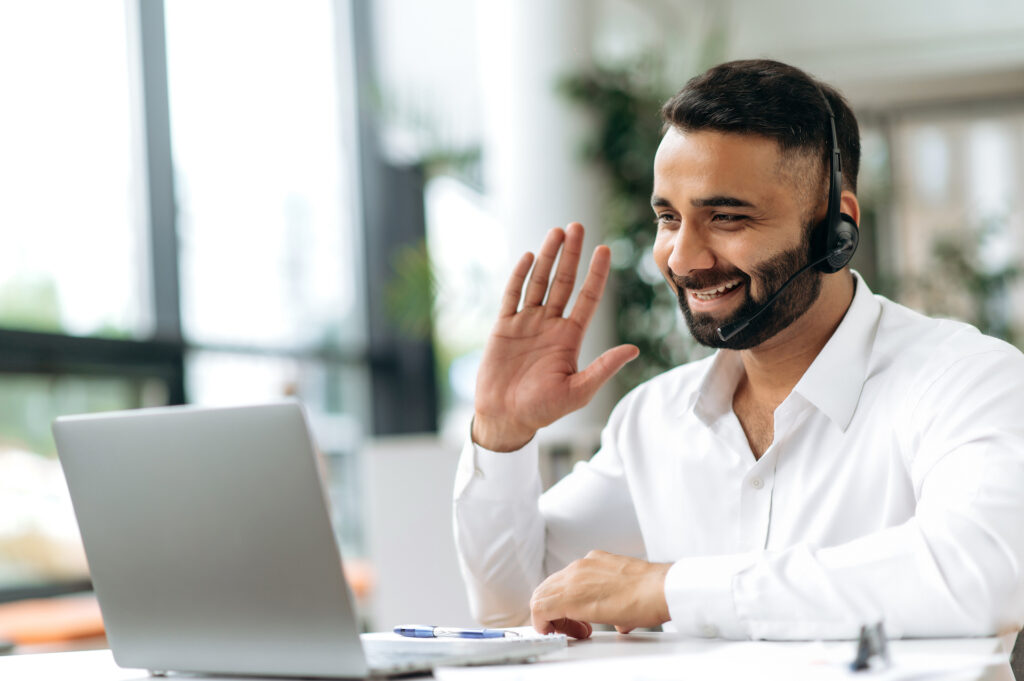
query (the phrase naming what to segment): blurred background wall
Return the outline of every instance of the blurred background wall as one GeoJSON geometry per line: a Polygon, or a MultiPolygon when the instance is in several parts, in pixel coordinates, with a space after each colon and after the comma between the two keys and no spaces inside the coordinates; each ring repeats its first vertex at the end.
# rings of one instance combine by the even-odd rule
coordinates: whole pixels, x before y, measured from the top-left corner
{"type": "MultiPolygon", "coordinates": [[[[388,437],[427,432],[436,436],[401,440],[447,467],[468,426],[476,366],[506,274],[522,251],[535,248],[548,228],[576,220],[586,225],[588,249],[601,242],[613,246],[615,278],[588,336],[581,364],[617,341],[636,342],[644,354],[590,405],[542,434],[548,483],[592,451],[603,419],[622,392],[669,366],[700,356],[651,261],[650,165],[659,136],[658,105],[691,77],[720,60],[765,56],[791,62],[842,89],[862,125],[862,246],[855,263],[873,289],[929,313],[962,318],[1015,343],[1024,339],[1024,286],[1019,278],[1024,219],[1024,4],[1014,0],[824,3],[805,0],[301,0],[3,0],[0,4],[0,413],[0,599],[87,588],[87,574],[48,428],[58,414],[174,403],[229,404],[297,396],[305,402],[329,466],[338,531],[345,555],[372,561],[367,521],[380,486],[414,484],[364,462],[388,437]]],[[[449,533],[444,502],[451,488],[431,482],[438,509],[417,531],[434,530],[439,548],[449,533]]],[[[402,538],[380,552],[400,557],[402,538]]],[[[456,582],[445,597],[460,598],[456,582]]]]}

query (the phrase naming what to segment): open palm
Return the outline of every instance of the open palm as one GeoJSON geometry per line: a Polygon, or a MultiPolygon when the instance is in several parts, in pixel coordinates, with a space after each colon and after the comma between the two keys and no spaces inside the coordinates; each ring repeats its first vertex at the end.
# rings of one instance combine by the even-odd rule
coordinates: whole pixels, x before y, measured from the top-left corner
{"type": "Polygon", "coordinates": [[[517,449],[530,440],[538,429],[585,405],[605,382],[638,353],[636,346],[624,345],[609,349],[582,371],[578,370],[577,362],[584,334],[602,295],[610,267],[610,252],[606,246],[599,246],[595,251],[575,305],[568,316],[562,316],[574,289],[583,238],[583,227],[574,222],[564,231],[558,228],[549,232],[536,258],[530,253],[525,254],[516,265],[505,290],[497,320],[485,349],[477,380],[473,440],[491,450],[506,451],[517,449]],[[551,275],[560,249],[561,253],[553,279],[551,275]]]}

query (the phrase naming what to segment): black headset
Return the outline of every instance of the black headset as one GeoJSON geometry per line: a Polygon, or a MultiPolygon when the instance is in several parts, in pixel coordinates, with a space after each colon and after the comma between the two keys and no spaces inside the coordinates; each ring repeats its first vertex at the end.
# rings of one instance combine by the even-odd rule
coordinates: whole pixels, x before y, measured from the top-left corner
{"type": "Polygon", "coordinates": [[[819,89],[828,112],[831,137],[830,170],[830,184],[827,214],[824,220],[815,226],[811,241],[810,262],[818,261],[815,269],[827,273],[835,273],[847,265],[853,256],[859,243],[859,228],[853,217],[848,214],[840,212],[842,184],[841,156],[837,136],[834,112],[824,92],[819,89]]]}

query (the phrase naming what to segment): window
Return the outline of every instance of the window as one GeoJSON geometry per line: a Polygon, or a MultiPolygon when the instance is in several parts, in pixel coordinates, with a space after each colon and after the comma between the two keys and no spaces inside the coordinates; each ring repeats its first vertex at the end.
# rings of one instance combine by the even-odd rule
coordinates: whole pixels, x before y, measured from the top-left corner
{"type": "Polygon", "coordinates": [[[893,225],[878,236],[885,241],[895,291],[904,303],[932,314],[948,316],[968,321],[987,333],[1017,342],[1024,340],[1024,282],[1018,265],[1024,237],[1024,103],[1019,100],[913,110],[889,117],[883,131],[891,147],[892,164],[890,214],[893,225]]]}
{"type": "Polygon", "coordinates": [[[340,138],[331,5],[328,1],[294,3],[254,3],[247,0],[219,0],[215,2],[173,2],[166,5],[169,90],[180,244],[183,332],[192,343],[292,348],[352,345],[359,340],[356,302],[355,231],[344,207],[352,204],[340,138]]]}
{"type": "Polygon", "coordinates": [[[128,23],[123,2],[82,3],[69,0],[0,3],[0,95],[5,103],[0,109],[0,290],[0,326],[90,336],[141,338],[150,333],[148,263],[141,177],[141,147],[129,49],[128,23]]]}
{"type": "Polygon", "coordinates": [[[299,396],[310,414],[318,443],[327,456],[339,490],[335,495],[348,512],[339,514],[342,544],[358,551],[359,492],[354,457],[362,423],[368,422],[366,368],[357,365],[363,361],[364,328],[358,296],[359,247],[352,210],[351,145],[344,144],[338,107],[340,86],[334,32],[334,5],[326,0],[292,3],[219,0],[166,3],[168,85],[179,242],[182,333],[187,346],[186,379],[190,402],[201,404],[240,404],[299,396]]]}
{"type": "Polygon", "coordinates": [[[352,82],[337,66],[341,52],[334,33],[336,5],[326,0],[287,4],[221,0],[200,2],[28,0],[0,4],[0,94],[19,105],[0,107],[0,513],[0,600],[82,587],[88,575],[49,429],[57,415],[189,402],[205,404],[252,403],[294,395],[305,401],[320,448],[330,457],[337,524],[345,547],[361,546],[358,483],[354,452],[369,416],[369,373],[360,285],[361,274],[350,143],[345,143],[338,103],[352,82]]]}
{"type": "Polygon", "coordinates": [[[142,349],[134,342],[87,338],[141,339],[151,335],[149,268],[137,91],[132,76],[135,65],[129,46],[134,38],[124,2],[79,3],[71,1],[0,3],[0,91],[6,103],[0,110],[0,327],[17,330],[0,332],[0,566],[0,597],[34,593],[37,588],[79,588],[87,579],[86,567],[48,425],[56,415],[167,403],[180,383],[174,356],[163,348],[142,349]],[[124,361],[109,361],[124,351],[124,361]]]}

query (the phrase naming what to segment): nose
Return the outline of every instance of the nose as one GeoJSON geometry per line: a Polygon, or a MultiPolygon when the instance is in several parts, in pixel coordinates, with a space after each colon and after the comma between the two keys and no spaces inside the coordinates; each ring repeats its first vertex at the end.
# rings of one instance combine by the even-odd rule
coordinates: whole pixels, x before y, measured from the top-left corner
{"type": "Polygon", "coordinates": [[[668,265],[672,271],[679,275],[685,275],[693,271],[710,269],[714,267],[716,261],[713,253],[709,247],[704,232],[699,227],[686,225],[684,221],[677,230],[671,244],[671,251],[668,261],[668,265]]]}

